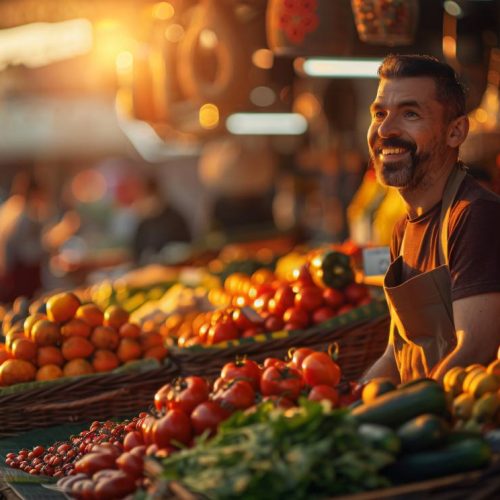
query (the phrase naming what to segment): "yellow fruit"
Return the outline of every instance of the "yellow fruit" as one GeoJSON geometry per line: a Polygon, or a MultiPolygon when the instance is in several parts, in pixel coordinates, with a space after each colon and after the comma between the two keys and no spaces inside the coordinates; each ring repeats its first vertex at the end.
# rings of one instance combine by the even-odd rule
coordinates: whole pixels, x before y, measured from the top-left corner
{"type": "Polygon", "coordinates": [[[484,368],[484,366],[478,363],[474,363],[466,367],[465,370],[468,373],[477,368],[485,369],[484,368]]]}
{"type": "Polygon", "coordinates": [[[464,368],[460,367],[453,367],[446,373],[443,380],[443,384],[446,391],[451,391],[455,397],[462,392],[463,384],[465,378],[467,374],[464,368]]]}
{"type": "Polygon", "coordinates": [[[500,396],[496,393],[487,393],[483,395],[474,403],[472,411],[472,417],[478,422],[483,423],[492,422],[500,409],[500,396]]]}
{"type": "Polygon", "coordinates": [[[462,393],[454,399],[452,407],[452,412],[454,417],[458,419],[464,420],[468,420],[472,413],[472,409],[475,402],[474,397],[470,394],[466,393],[462,393]]]}
{"type": "Polygon", "coordinates": [[[482,396],[487,393],[496,392],[500,387],[499,381],[495,375],[489,374],[485,372],[477,375],[471,381],[467,392],[471,393],[476,399],[480,398],[482,396]]]}
{"type": "Polygon", "coordinates": [[[500,359],[497,359],[490,363],[487,368],[487,373],[496,375],[496,376],[500,378],[500,359]]]}
{"type": "Polygon", "coordinates": [[[463,382],[463,386],[462,388],[463,392],[469,392],[469,388],[471,384],[475,377],[482,374],[486,371],[484,367],[480,366],[482,367],[477,367],[472,370],[468,372],[463,382]]]}

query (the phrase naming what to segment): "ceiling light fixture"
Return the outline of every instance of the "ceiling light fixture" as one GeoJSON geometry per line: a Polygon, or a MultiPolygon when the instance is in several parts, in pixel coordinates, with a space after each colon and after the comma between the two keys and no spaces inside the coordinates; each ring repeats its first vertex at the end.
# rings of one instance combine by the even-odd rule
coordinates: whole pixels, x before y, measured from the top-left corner
{"type": "Polygon", "coordinates": [[[294,61],[294,66],[297,72],[314,77],[337,78],[378,78],[377,70],[382,61],[379,59],[350,59],[328,58],[309,58],[307,59],[299,58],[294,61]]]}
{"type": "Polygon", "coordinates": [[[306,117],[298,113],[236,113],[229,116],[226,121],[226,127],[229,132],[236,135],[302,135],[308,128],[306,117]]]}

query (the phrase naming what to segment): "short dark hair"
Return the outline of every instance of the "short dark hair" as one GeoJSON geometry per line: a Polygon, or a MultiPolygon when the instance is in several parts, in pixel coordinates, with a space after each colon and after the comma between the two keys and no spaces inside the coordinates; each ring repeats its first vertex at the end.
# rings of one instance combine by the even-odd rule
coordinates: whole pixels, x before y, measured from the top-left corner
{"type": "Polygon", "coordinates": [[[452,120],[465,114],[466,110],[466,91],[464,86],[451,66],[438,60],[434,56],[413,54],[409,55],[393,54],[389,54],[382,62],[378,70],[379,77],[387,79],[410,77],[430,77],[435,81],[436,89],[436,98],[444,107],[447,112],[447,119],[452,120]]]}

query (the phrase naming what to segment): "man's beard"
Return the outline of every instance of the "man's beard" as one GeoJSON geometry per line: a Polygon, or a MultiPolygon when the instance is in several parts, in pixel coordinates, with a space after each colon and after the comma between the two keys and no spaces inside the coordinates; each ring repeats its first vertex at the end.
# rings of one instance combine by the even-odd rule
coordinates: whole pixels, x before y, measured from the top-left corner
{"type": "Polygon", "coordinates": [[[431,151],[423,152],[417,154],[415,145],[399,139],[388,139],[383,141],[378,141],[376,145],[370,149],[371,160],[376,172],[377,179],[382,185],[395,187],[407,190],[411,190],[422,184],[429,169],[428,162],[432,155],[433,151],[438,148],[435,144],[431,151]],[[380,158],[381,150],[386,147],[405,148],[409,153],[409,157],[398,161],[393,161],[384,163],[380,158]]]}

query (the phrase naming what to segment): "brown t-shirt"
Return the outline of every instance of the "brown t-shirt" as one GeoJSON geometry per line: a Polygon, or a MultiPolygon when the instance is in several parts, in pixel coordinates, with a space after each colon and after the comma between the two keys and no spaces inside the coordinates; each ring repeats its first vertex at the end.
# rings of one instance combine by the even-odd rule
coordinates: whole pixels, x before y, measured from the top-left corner
{"type": "MultiPolygon", "coordinates": [[[[448,256],[452,285],[452,301],[469,296],[493,292],[500,292],[500,197],[480,185],[468,174],[460,187],[452,206],[449,221],[449,243],[448,256]]],[[[416,275],[433,269],[439,266],[439,223],[441,207],[441,202],[424,214],[411,220],[406,217],[397,222],[394,229],[391,245],[391,256],[393,260],[397,257],[403,236],[406,230],[404,248],[402,277],[404,281],[416,275]]]]}

